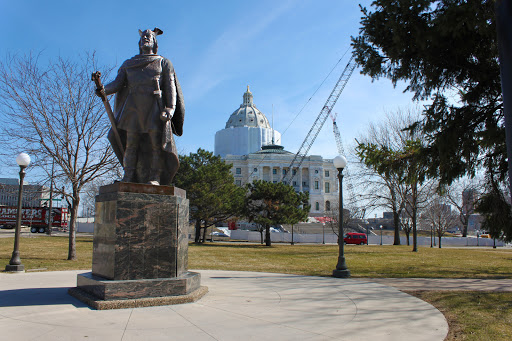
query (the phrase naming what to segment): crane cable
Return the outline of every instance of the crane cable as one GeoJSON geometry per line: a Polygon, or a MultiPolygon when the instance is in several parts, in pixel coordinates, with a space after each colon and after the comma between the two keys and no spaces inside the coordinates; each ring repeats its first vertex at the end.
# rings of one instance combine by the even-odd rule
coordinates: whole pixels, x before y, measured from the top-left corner
{"type": "Polygon", "coordinates": [[[298,117],[316,94],[326,81],[334,71],[350,49],[350,47],[349,47],[342,56],[337,62],[324,79],[314,92],[306,102],[287,127],[280,136],[284,135],[298,117]]]}

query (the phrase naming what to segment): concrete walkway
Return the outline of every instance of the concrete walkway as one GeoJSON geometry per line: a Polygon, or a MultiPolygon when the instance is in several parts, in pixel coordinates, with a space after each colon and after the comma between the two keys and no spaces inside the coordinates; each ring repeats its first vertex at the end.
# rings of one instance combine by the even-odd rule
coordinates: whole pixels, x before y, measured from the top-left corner
{"type": "Polygon", "coordinates": [[[263,273],[201,270],[202,284],[209,287],[209,293],[196,303],[158,307],[99,311],[93,310],[67,294],[67,288],[76,286],[76,274],[86,271],[70,271],[15,274],[0,273],[0,327],[2,339],[11,340],[188,340],[392,340],[443,340],[449,328],[443,315],[431,305],[391,287],[376,283],[353,279],[342,279],[263,273]]]}

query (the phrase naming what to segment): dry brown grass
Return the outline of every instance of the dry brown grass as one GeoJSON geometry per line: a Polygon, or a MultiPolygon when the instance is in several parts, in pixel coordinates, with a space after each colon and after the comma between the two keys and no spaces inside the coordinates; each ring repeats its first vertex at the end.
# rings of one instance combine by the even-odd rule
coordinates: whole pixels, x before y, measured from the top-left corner
{"type": "Polygon", "coordinates": [[[512,293],[508,292],[502,292],[498,293],[494,292],[448,291],[423,291],[419,292],[408,292],[421,299],[430,303],[440,310],[445,316],[449,324],[449,331],[446,341],[464,340],[479,341],[486,341],[490,340],[497,341],[505,341],[512,340],[512,293]]]}
{"type": "MultiPolygon", "coordinates": [[[[67,261],[68,251],[68,237],[56,237],[38,236],[36,237],[26,237],[20,238],[20,257],[24,266],[27,271],[52,271],[82,269],[90,269],[92,264],[92,237],[78,237],[76,240],[77,244],[76,249],[77,257],[76,261],[67,261]]],[[[9,263],[12,254],[13,246],[13,238],[0,238],[0,267],[2,268],[9,263]]]]}
{"type": "MultiPolygon", "coordinates": [[[[474,248],[439,248],[420,247],[418,252],[411,252],[412,246],[356,246],[350,245],[345,247],[346,263],[351,272],[353,277],[463,278],[512,278],[512,250],[508,249],[474,248]]],[[[271,247],[267,247],[259,245],[212,243],[201,245],[191,245],[189,249],[189,267],[197,269],[213,269],[251,271],[274,272],[320,276],[330,276],[337,263],[338,247],[334,245],[294,245],[276,244],[271,247]]]]}

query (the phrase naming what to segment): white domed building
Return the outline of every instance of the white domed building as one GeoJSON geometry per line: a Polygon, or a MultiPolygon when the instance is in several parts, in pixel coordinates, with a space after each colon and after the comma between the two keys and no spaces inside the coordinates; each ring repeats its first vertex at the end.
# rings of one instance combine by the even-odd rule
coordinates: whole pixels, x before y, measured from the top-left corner
{"type": "Polygon", "coordinates": [[[280,144],[281,137],[280,133],[276,132],[272,135],[272,128],[267,118],[261,111],[257,109],[253,102],[253,96],[248,87],[243,96],[243,102],[238,109],[233,112],[226,123],[225,129],[218,131],[215,135],[215,154],[224,157],[229,154],[234,155],[246,155],[260,150],[261,146],[271,144],[273,139],[280,144]]]}
{"type": "MultiPolygon", "coordinates": [[[[233,112],[227,121],[225,128],[215,133],[215,154],[221,156],[226,163],[232,164],[232,172],[237,185],[242,186],[249,182],[260,180],[270,181],[275,183],[279,182],[288,171],[295,154],[285,150],[281,144],[281,134],[273,129],[264,113],[257,109],[253,102],[253,96],[248,87],[243,96],[243,102],[238,109],[233,112]]],[[[298,191],[308,191],[310,195],[310,201],[311,207],[310,216],[324,216],[329,214],[338,197],[338,190],[337,171],[334,167],[331,159],[324,159],[319,155],[310,155],[305,158],[299,169],[293,169],[294,175],[291,185],[298,191]]]]}

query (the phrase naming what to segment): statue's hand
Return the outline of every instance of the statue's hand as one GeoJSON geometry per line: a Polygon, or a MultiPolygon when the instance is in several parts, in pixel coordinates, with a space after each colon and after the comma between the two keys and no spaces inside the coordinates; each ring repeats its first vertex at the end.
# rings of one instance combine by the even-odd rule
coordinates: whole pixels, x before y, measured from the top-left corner
{"type": "Polygon", "coordinates": [[[95,94],[99,97],[103,99],[107,98],[106,97],[106,95],[104,87],[103,87],[99,89],[98,88],[95,90],[95,94]]]}
{"type": "Polygon", "coordinates": [[[165,122],[171,120],[174,114],[175,110],[174,108],[165,108],[163,112],[161,114],[160,119],[165,122]]]}

